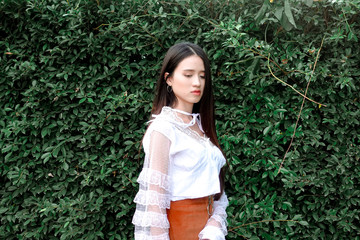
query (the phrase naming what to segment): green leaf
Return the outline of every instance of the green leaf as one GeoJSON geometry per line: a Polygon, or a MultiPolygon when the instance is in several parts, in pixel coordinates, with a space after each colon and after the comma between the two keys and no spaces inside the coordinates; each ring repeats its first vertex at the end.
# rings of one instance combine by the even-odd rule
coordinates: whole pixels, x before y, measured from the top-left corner
{"type": "Polygon", "coordinates": [[[304,226],[309,226],[308,222],[304,221],[300,221],[299,223],[304,226]]]}
{"type": "Polygon", "coordinates": [[[271,124],[263,130],[263,135],[267,135],[270,130],[271,130],[272,126],[271,124]]]}
{"type": "Polygon", "coordinates": [[[58,157],[57,156],[60,150],[60,148],[58,145],[57,148],[56,146],[52,152],[52,154],[54,157],[58,157]]]}
{"type": "Polygon", "coordinates": [[[215,60],[222,55],[222,53],[219,49],[218,52],[217,50],[213,57],[214,61],[215,60]]]}
{"type": "Polygon", "coordinates": [[[48,129],[47,128],[43,128],[41,132],[41,136],[44,137],[45,137],[48,132],[48,129]]]}
{"type": "Polygon", "coordinates": [[[282,7],[278,7],[275,12],[274,14],[276,18],[277,18],[280,22],[283,14],[284,8],[282,7]]]}
{"type": "Polygon", "coordinates": [[[2,153],[5,153],[11,150],[13,146],[11,145],[9,145],[7,146],[2,149],[2,153]]]}
{"type": "Polygon", "coordinates": [[[132,145],[134,143],[132,141],[128,140],[123,143],[126,145],[132,145]]]}
{"type": "Polygon", "coordinates": [[[47,158],[47,157],[51,156],[51,152],[46,152],[48,153],[44,153],[41,157],[41,159],[47,158]]]}
{"type": "Polygon", "coordinates": [[[283,112],[287,112],[287,110],[285,109],[277,109],[273,112],[276,113],[281,112],[279,113],[283,112]]]}
{"type": "Polygon", "coordinates": [[[1,208],[0,209],[0,214],[2,214],[6,212],[7,210],[8,212],[8,208],[4,207],[3,207],[1,208]]]}
{"type": "Polygon", "coordinates": [[[255,20],[257,24],[262,20],[268,8],[268,1],[264,1],[263,5],[262,6],[255,17],[255,20]]]}
{"type": "Polygon", "coordinates": [[[66,172],[69,168],[69,166],[66,161],[65,163],[64,161],[63,166],[63,168],[66,172]]]}
{"type": "Polygon", "coordinates": [[[289,2],[289,0],[285,0],[284,7],[284,11],[287,18],[292,25],[296,28],[295,20],[294,19],[292,14],[291,9],[289,2]]]}
{"type": "Polygon", "coordinates": [[[288,206],[291,207],[292,207],[292,204],[289,202],[283,202],[283,204],[288,206]]]}
{"type": "Polygon", "coordinates": [[[308,7],[311,7],[313,4],[313,0],[306,0],[305,3],[308,7]]]}
{"type": "Polygon", "coordinates": [[[94,196],[94,192],[90,192],[89,199],[91,200],[93,197],[94,196]]]}

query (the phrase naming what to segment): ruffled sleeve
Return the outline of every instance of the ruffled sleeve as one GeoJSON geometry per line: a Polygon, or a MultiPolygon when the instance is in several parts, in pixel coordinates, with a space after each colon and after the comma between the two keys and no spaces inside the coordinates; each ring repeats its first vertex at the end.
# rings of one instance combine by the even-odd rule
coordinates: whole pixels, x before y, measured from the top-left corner
{"type": "Polygon", "coordinates": [[[226,219],[227,215],[226,213],[226,209],[229,203],[226,195],[225,191],[220,198],[219,200],[215,201],[213,207],[214,207],[214,211],[212,215],[209,219],[204,229],[200,232],[199,237],[199,239],[222,240],[225,240],[225,236],[227,235],[227,223],[226,219]]]}
{"type": "Polygon", "coordinates": [[[166,209],[170,208],[170,179],[168,175],[169,161],[169,153],[171,142],[164,134],[157,131],[149,131],[149,128],[148,131],[144,138],[144,143],[145,159],[143,168],[138,178],[139,190],[134,200],[136,204],[136,210],[132,222],[135,226],[135,240],[168,240],[169,236],[168,232],[169,224],[166,213],[166,209]]]}

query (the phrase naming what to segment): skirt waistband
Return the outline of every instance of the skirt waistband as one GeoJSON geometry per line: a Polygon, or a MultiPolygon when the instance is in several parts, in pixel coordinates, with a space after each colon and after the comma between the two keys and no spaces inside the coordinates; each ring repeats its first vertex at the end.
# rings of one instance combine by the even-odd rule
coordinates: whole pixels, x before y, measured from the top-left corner
{"type": "Polygon", "coordinates": [[[171,201],[170,205],[170,209],[167,209],[167,216],[170,224],[169,235],[171,240],[194,240],[199,239],[198,235],[205,226],[212,213],[213,209],[213,197],[212,196],[208,197],[205,197],[193,199],[187,199],[175,201],[171,201]]]}
{"type": "Polygon", "coordinates": [[[175,201],[171,201],[171,208],[180,208],[192,205],[193,206],[199,206],[203,205],[207,210],[209,216],[211,216],[213,212],[213,205],[214,201],[213,196],[212,194],[211,196],[193,199],[187,199],[175,201]]]}

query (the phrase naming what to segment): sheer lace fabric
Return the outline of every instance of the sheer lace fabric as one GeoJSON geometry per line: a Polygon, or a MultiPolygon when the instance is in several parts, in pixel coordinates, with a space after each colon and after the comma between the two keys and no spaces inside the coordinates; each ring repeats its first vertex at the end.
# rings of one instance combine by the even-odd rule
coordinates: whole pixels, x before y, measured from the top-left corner
{"type": "Polygon", "coordinates": [[[171,191],[169,182],[168,169],[169,158],[170,140],[161,133],[153,131],[150,137],[150,145],[148,150],[146,150],[146,155],[143,169],[139,176],[138,181],[140,188],[134,200],[137,205],[135,213],[132,221],[135,226],[135,239],[148,240],[165,240],[169,239],[168,232],[169,224],[166,213],[166,208],[170,208],[170,193],[171,191]]]}
{"type": "MultiPolygon", "coordinates": [[[[138,181],[140,187],[134,201],[137,205],[133,220],[135,227],[135,240],[164,240],[169,239],[168,231],[169,225],[166,213],[166,209],[170,208],[170,202],[183,199],[202,197],[212,195],[219,192],[220,188],[218,176],[219,172],[225,161],[220,150],[210,142],[208,138],[202,136],[191,129],[196,123],[202,132],[201,122],[198,114],[193,114],[193,119],[187,124],[179,118],[174,110],[168,107],[164,107],[161,113],[155,116],[144,137],[143,143],[145,154],[145,159],[143,168],[139,176],[138,181]]],[[[229,201],[224,193],[219,200],[214,202],[214,211],[205,227],[199,235],[199,239],[224,240],[227,233],[226,210],[229,201]]]]}
{"type": "Polygon", "coordinates": [[[227,223],[226,219],[227,215],[226,213],[226,209],[228,205],[228,201],[227,197],[225,193],[223,193],[221,197],[218,201],[214,201],[214,211],[212,215],[209,219],[204,229],[200,232],[199,237],[199,239],[223,240],[224,240],[226,235],[227,235],[227,223]]]}

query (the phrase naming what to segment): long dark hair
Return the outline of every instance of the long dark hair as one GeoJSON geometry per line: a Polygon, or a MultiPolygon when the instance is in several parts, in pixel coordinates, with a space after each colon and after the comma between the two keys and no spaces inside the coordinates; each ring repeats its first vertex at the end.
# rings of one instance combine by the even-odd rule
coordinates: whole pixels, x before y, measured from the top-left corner
{"type": "MultiPolygon", "coordinates": [[[[164,106],[174,106],[177,100],[173,91],[169,92],[167,90],[167,85],[165,77],[165,72],[170,74],[166,77],[172,76],[175,69],[182,60],[193,55],[199,56],[203,61],[205,69],[205,85],[203,94],[201,100],[193,105],[193,113],[200,113],[202,127],[207,137],[209,137],[212,143],[218,147],[221,150],[217,137],[215,125],[214,102],[210,69],[210,63],[208,57],[201,47],[195,44],[187,42],[183,42],[175,45],[170,48],[166,54],[163,62],[160,75],[157,82],[156,94],[154,99],[151,114],[159,114],[164,106]]],[[[223,169],[221,169],[219,177],[220,178],[221,192],[215,195],[215,200],[218,200],[223,192],[224,184],[223,169]]]]}

